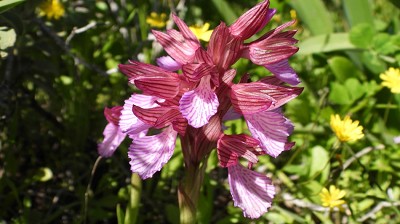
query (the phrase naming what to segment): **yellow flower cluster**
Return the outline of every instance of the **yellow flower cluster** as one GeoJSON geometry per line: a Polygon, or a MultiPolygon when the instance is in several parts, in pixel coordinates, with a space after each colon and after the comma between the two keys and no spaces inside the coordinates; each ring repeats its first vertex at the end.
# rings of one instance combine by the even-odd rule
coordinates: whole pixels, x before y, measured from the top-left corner
{"type": "Polygon", "coordinates": [[[337,188],[333,185],[332,184],[329,188],[329,192],[327,188],[323,188],[320,194],[319,193],[322,203],[323,206],[332,208],[337,207],[344,204],[345,202],[344,200],[340,200],[345,196],[346,192],[343,190],[341,190],[337,188]]]}
{"type": "Polygon", "coordinates": [[[205,23],[203,26],[199,26],[197,25],[193,26],[189,26],[189,28],[199,40],[202,40],[206,42],[209,42],[211,35],[213,31],[214,30],[209,30],[210,25],[209,23],[205,23]]]}
{"type": "Polygon", "coordinates": [[[63,5],[61,4],[59,0],[46,0],[39,5],[40,15],[42,16],[46,16],[48,20],[49,19],[53,19],[57,20],[65,14],[65,10],[63,5]]]}
{"type": "Polygon", "coordinates": [[[382,85],[388,87],[391,91],[393,93],[400,93],[400,69],[397,68],[397,69],[391,67],[385,72],[381,74],[380,73],[380,78],[383,80],[382,85]]]}
{"type": "Polygon", "coordinates": [[[166,26],[167,16],[165,13],[157,14],[156,12],[152,12],[146,19],[146,23],[147,23],[152,27],[162,28],[166,26]]]}
{"type": "Polygon", "coordinates": [[[331,127],[334,132],[339,140],[342,142],[355,141],[364,137],[364,133],[362,132],[363,128],[360,124],[359,126],[359,121],[352,121],[349,116],[345,116],[344,120],[341,120],[340,116],[336,114],[335,115],[331,115],[330,124],[331,127]]]}

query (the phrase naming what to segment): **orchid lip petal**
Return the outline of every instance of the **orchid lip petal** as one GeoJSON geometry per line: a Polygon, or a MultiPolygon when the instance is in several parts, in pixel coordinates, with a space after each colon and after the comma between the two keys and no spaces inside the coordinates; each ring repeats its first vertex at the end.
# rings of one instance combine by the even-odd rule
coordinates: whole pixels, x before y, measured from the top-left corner
{"type": "Polygon", "coordinates": [[[201,127],[208,123],[209,120],[217,111],[219,104],[217,96],[214,92],[210,87],[210,76],[207,81],[207,77],[204,77],[206,81],[201,81],[199,86],[195,89],[184,93],[179,103],[179,108],[184,118],[186,118],[190,126],[197,128],[201,127]]]}
{"type": "Polygon", "coordinates": [[[169,160],[173,154],[176,140],[177,132],[173,130],[171,126],[159,134],[152,136],[145,136],[140,138],[136,138],[133,142],[129,148],[128,155],[130,161],[131,171],[138,174],[143,179],[151,178],[156,172],[161,170],[161,169],[169,160]]]}
{"type": "Polygon", "coordinates": [[[103,133],[104,137],[104,138],[103,142],[98,145],[98,153],[103,157],[108,157],[112,156],[116,149],[126,137],[126,134],[122,132],[120,128],[112,123],[108,123],[105,128],[103,133]]]}
{"type": "Polygon", "coordinates": [[[121,112],[121,116],[120,118],[119,125],[122,131],[122,132],[130,134],[136,134],[145,130],[149,129],[151,126],[143,122],[136,116],[133,114],[132,109],[135,104],[140,106],[144,108],[150,108],[157,107],[157,100],[163,100],[161,99],[156,97],[139,94],[133,94],[129,99],[125,100],[125,103],[121,112]]]}
{"type": "Polygon", "coordinates": [[[263,214],[268,211],[271,206],[275,193],[275,188],[272,184],[272,180],[262,174],[248,169],[239,164],[232,166],[228,167],[228,179],[230,187],[231,194],[234,202],[234,206],[239,207],[243,210],[244,216],[252,219],[259,218],[263,214]]]}

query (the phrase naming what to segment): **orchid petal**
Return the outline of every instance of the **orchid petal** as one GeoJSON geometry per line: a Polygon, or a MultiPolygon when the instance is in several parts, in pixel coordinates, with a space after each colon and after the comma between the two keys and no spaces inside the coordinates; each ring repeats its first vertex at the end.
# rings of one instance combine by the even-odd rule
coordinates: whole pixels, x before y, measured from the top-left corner
{"type": "Polygon", "coordinates": [[[289,149],[295,144],[291,143],[287,143],[287,139],[293,130],[293,124],[278,111],[276,110],[274,111],[265,111],[249,115],[245,115],[245,119],[248,126],[249,130],[254,138],[259,140],[261,148],[268,154],[274,157],[276,157],[284,151],[289,149]]]}
{"type": "Polygon", "coordinates": [[[209,44],[207,50],[208,53],[211,57],[214,65],[216,65],[220,71],[226,71],[233,64],[239,59],[241,52],[242,40],[239,38],[232,35],[229,30],[227,26],[222,22],[214,31],[211,36],[209,44]]]}
{"type": "Polygon", "coordinates": [[[192,62],[194,57],[195,52],[199,46],[194,47],[193,43],[192,43],[184,38],[178,31],[174,30],[169,30],[167,34],[159,31],[154,30],[152,31],[157,40],[163,47],[166,52],[173,58],[181,64],[184,64],[192,62]]]}
{"type": "Polygon", "coordinates": [[[154,77],[148,77],[137,79],[134,82],[137,88],[143,91],[143,93],[148,94],[146,95],[151,95],[165,99],[171,99],[175,97],[179,92],[180,85],[180,81],[179,78],[172,77],[168,77],[156,76],[154,77]]]}
{"type": "Polygon", "coordinates": [[[133,94],[129,99],[125,100],[125,103],[121,112],[120,121],[119,120],[119,125],[122,131],[122,132],[131,134],[132,135],[139,133],[151,127],[151,126],[143,122],[137,117],[136,117],[132,111],[132,109],[135,104],[139,104],[141,106],[145,108],[150,108],[158,106],[156,102],[159,98],[151,96],[148,96],[140,94],[133,94]]]}
{"type": "Polygon", "coordinates": [[[241,119],[243,115],[237,112],[231,107],[231,109],[230,107],[224,116],[223,115],[222,121],[226,121],[233,120],[241,119]]]}
{"type": "Polygon", "coordinates": [[[108,108],[104,108],[104,115],[106,119],[109,123],[113,123],[114,125],[118,125],[118,122],[120,118],[122,107],[123,106],[114,106],[116,107],[108,108]]]}
{"type": "Polygon", "coordinates": [[[153,65],[140,62],[136,61],[129,61],[129,64],[119,64],[118,66],[119,70],[123,73],[129,78],[130,82],[132,82],[136,79],[146,77],[163,77],[167,78],[170,77],[179,78],[178,74],[168,71],[160,67],[153,65]]]}
{"type": "Polygon", "coordinates": [[[300,79],[298,77],[296,73],[289,64],[288,61],[289,60],[282,60],[282,61],[272,64],[264,65],[267,69],[273,73],[277,78],[291,85],[296,85],[300,83],[300,79]]]}
{"type": "Polygon", "coordinates": [[[184,93],[180,101],[179,108],[181,112],[183,117],[187,119],[189,124],[193,127],[198,128],[208,123],[209,119],[216,113],[219,105],[219,102],[217,96],[214,92],[210,87],[209,75],[207,81],[207,77],[204,77],[206,81],[201,81],[199,86],[195,89],[184,93]]]}
{"type": "Polygon", "coordinates": [[[243,52],[242,56],[247,57],[254,63],[258,65],[264,65],[276,63],[283,60],[287,60],[287,59],[298,51],[298,47],[287,45],[283,45],[281,46],[265,46],[262,48],[250,46],[247,50],[247,47],[243,52]]]}
{"type": "Polygon", "coordinates": [[[260,82],[255,82],[251,83],[241,83],[233,85],[231,90],[232,90],[230,95],[232,104],[235,110],[243,114],[251,114],[267,110],[273,110],[280,107],[284,104],[297,96],[302,92],[303,88],[295,87],[288,87],[271,85],[266,83],[260,82]]]}
{"type": "Polygon", "coordinates": [[[159,171],[169,160],[173,154],[174,149],[176,140],[177,132],[172,129],[172,127],[169,127],[159,134],[152,136],[144,136],[144,137],[135,139],[129,148],[128,155],[130,161],[131,171],[134,173],[138,173],[141,178],[144,179],[151,178],[155,172],[159,171]]]}
{"type": "Polygon", "coordinates": [[[182,35],[188,42],[192,48],[198,48],[200,47],[200,43],[199,41],[194,34],[190,29],[185,23],[184,21],[174,14],[172,14],[173,19],[176,24],[178,27],[182,35]]]}
{"type": "Polygon", "coordinates": [[[169,56],[164,56],[156,59],[157,65],[162,68],[168,71],[176,71],[180,69],[181,69],[182,65],[169,56]]]}
{"type": "Polygon", "coordinates": [[[117,125],[115,125],[112,123],[108,123],[105,128],[103,132],[104,138],[103,142],[98,145],[98,153],[103,157],[108,157],[112,156],[116,149],[121,143],[125,138],[126,136],[117,125]]]}
{"type": "Polygon", "coordinates": [[[259,141],[249,136],[242,134],[237,135],[224,135],[220,137],[217,143],[217,151],[218,155],[219,163],[222,167],[227,167],[238,164],[238,157],[240,156],[246,159],[252,163],[258,163],[257,154],[257,150],[259,152],[262,150],[258,147],[259,141]]]}
{"type": "Polygon", "coordinates": [[[171,124],[174,120],[179,118],[182,116],[181,115],[177,107],[157,107],[146,109],[141,108],[134,105],[132,110],[135,116],[137,116],[140,120],[149,125],[156,128],[160,129],[171,124]]]}
{"type": "Polygon", "coordinates": [[[246,40],[255,34],[263,28],[273,16],[277,10],[269,9],[269,1],[267,0],[258,4],[249,10],[237,19],[229,28],[231,33],[236,36],[241,37],[242,40],[246,40]]]}
{"type": "Polygon", "coordinates": [[[230,187],[231,194],[234,201],[234,206],[240,207],[243,211],[244,216],[248,217],[253,219],[258,218],[263,214],[268,211],[271,206],[275,193],[275,188],[272,184],[272,180],[262,174],[248,169],[239,164],[232,166],[228,167],[228,179],[230,187]]]}
{"type": "Polygon", "coordinates": [[[194,82],[198,82],[201,78],[207,75],[210,75],[213,71],[214,73],[215,66],[211,66],[205,63],[190,63],[192,64],[187,64],[182,66],[183,75],[190,81],[194,82]]]}

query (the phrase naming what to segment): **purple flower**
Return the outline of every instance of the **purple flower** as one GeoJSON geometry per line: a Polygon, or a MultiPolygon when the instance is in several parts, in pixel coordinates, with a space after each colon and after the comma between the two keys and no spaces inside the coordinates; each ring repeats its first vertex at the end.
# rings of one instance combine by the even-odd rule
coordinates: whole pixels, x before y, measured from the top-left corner
{"type": "Polygon", "coordinates": [[[230,187],[234,204],[242,209],[246,217],[258,218],[270,208],[275,193],[275,189],[270,179],[263,174],[251,170],[252,166],[258,162],[258,157],[267,154],[274,157],[291,148],[295,144],[286,140],[293,130],[293,125],[282,113],[280,109],[283,105],[300,94],[303,89],[299,87],[291,87],[285,84],[297,85],[300,81],[288,62],[288,58],[297,52],[298,48],[292,45],[298,42],[293,37],[296,31],[282,31],[294,22],[289,22],[263,35],[258,39],[248,43],[244,41],[263,29],[275,13],[275,9],[269,9],[269,1],[266,0],[253,7],[230,26],[223,23],[216,27],[211,36],[208,48],[204,49],[185,23],[173,14],[173,19],[180,30],[152,31],[155,37],[169,55],[157,59],[158,66],[132,61],[127,64],[121,64],[119,68],[137,88],[141,90],[143,94],[134,94],[112,113],[107,112],[106,116],[109,121],[105,131],[105,140],[99,147],[99,154],[109,157],[126,135],[133,140],[128,153],[132,172],[139,174],[142,179],[150,178],[166,164],[173,154],[177,136],[181,138],[185,167],[198,166],[213,149],[217,149],[220,166],[228,168],[230,187]],[[271,71],[273,75],[254,82],[248,82],[250,74],[243,74],[239,83],[233,82],[237,72],[230,67],[240,58],[247,58],[255,64],[260,65],[271,71]],[[252,136],[243,134],[227,135],[223,133],[223,121],[227,119],[236,119],[243,117],[252,136]],[[247,168],[239,163],[240,158],[247,160],[249,164],[247,168]],[[153,136],[147,133],[158,133],[153,136]]]}

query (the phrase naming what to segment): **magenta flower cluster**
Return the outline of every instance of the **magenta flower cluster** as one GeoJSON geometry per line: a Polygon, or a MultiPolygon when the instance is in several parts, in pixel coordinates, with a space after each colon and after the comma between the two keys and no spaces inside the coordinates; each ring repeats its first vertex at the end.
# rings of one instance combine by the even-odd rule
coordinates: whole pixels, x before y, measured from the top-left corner
{"type": "Polygon", "coordinates": [[[132,172],[139,174],[142,179],[150,178],[166,164],[173,154],[177,137],[181,138],[182,145],[189,146],[182,148],[186,167],[203,160],[212,150],[217,149],[219,165],[228,169],[228,179],[234,204],[242,209],[246,217],[257,218],[267,211],[275,194],[275,189],[267,175],[252,170],[252,165],[258,162],[258,157],[267,154],[274,157],[291,148],[295,144],[287,139],[293,130],[293,125],[282,113],[281,106],[302,93],[302,88],[293,86],[298,84],[299,80],[295,72],[288,63],[288,58],[297,52],[295,35],[296,31],[283,31],[295,21],[286,23],[264,34],[255,41],[245,41],[264,28],[277,10],[269,9],[269,1],[265,0],[252,8],[229,26],[222,22],[214,30],[207,48],[203,48],[199,41],[182,20],[174,15],[172,17],[179,30],[172,29],[165,32],[152,31],[157,40],[169,55],[157,59],[157,66],[134,61],[119,66],[120,71],[129,78],[129,82],[141,90],[142,94],[132,94],[122,107],[105,108],[105,116],[109,122],[104,131],[104,140],[97,149],[102,157],[110,157],[126,136],[133,140],[128,153],[132,172]],[[238,74],[230,67],[240,58],[248,59],[253,63],[264,67],[273,74],[256,82],[250,82],[250,74],[238,74]],[[244,134],[230,135],[224,134],[222,122],[232,119],[239,119],[243,117],[252,136],[244,134]],[[249,162],[247,167],[241,165],[238,158],[243,158],[249,162]],[[236,75],[242,75],[238,83],[233,82],[236,75]]]}

